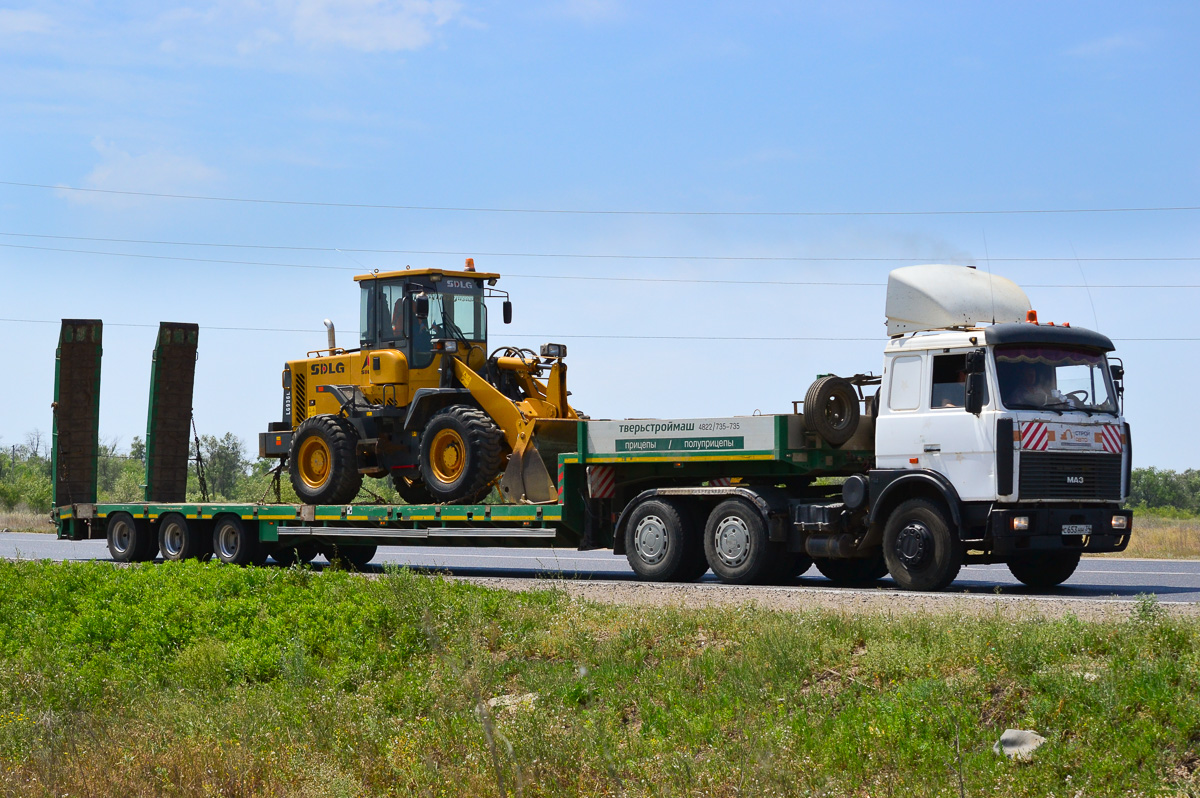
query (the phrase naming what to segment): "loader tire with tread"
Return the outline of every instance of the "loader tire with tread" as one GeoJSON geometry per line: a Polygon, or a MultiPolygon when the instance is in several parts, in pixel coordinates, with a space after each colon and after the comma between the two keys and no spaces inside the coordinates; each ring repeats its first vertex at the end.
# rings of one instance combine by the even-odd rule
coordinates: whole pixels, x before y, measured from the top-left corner
{"type": "Polygon", "coordinates": [[[363,478],[358,470],[355,449],[358,435],[349,422],[340,417],[331,415],[317,415],[305,420],[297,429],[292,439],[288,460],[289,473],[292,485],[298,497],[306,504],[345,504],[353,500],[360,490],[363,478]]]}
{"type": "Polygon", "coordinates": [[[838,447],[847,442],[856,432],[860,418],[860,412],[857,393],[851,383],[840,377],[830,375],[815,380],[807,391],[804,403],[804,422],[809,430],[815,432],[831,446],[838,447]]]}
{"type": "Polygon", "coordinates": [[[421,436],[419,463],[422,480],[434,502],[443,503],[453,502],[472,503],[484,497],[499,474],[504,460],[504,435],[497,425],[483,410],[467,405],[453,405],[432,416],[421,436]]]}

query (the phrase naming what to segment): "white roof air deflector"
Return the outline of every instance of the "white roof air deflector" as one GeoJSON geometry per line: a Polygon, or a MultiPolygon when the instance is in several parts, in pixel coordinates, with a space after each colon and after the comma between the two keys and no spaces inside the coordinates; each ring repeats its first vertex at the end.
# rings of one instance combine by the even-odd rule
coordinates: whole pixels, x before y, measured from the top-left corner
{"type": "Polygon", "coordinates": [[[887,330],[889,337],[924,330],[970,327],[984,323],[1023,322],[1031,306],[1028,297],[1018,285],[1008,279],[962,266],[930,264],[905,267],[894,270],[889,274],[886,299],[887,330]]]}

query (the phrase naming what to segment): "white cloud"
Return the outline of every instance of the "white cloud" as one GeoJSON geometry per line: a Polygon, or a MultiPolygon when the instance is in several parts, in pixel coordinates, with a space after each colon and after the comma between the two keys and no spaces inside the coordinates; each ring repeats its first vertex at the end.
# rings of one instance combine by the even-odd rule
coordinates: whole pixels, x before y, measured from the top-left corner
{"type": "MultiPolygon", "coordinates": [[[[156,150],[134,156],[110,142],[98,138],[93,141],[93,146],[100,155],[100,161],[83,181],[83,187],[104,190],[172,194],[186,193],[221,177],[221,173],[195,158],[156,150]]],[[[61,197],[80,204],[128,207],[139,202],[139,197],[72,191],[64,189],[58,192],[61,197]]]]}
{"type": "Polygon", "coordinates": [[[1140,49],[1145,43],[1140,39],[1129,35],[1121,34],[1102,38],[1081,44],[1067,51],[1069,55],[1080,57],[1097,57],[1106,56],[1123,50],[1140,49]]]}
{"type": "Polygon", "coordinates": [[[24,34],[33,33],[46,33],[52,30],[54,26],[54,20],[48,15],[30,10],[0,9],[0,35],[24,34]]]}
{"type": "Polygon", "coordinates": [[[339,46],[365,52],[415,50],[427,45],[432,39],[434,30],[461,16],[461,5],[455,0],[292,0],[280,4],[279,8],[289,19],[291,29],[297,42],[317,46],[339,46]]]}

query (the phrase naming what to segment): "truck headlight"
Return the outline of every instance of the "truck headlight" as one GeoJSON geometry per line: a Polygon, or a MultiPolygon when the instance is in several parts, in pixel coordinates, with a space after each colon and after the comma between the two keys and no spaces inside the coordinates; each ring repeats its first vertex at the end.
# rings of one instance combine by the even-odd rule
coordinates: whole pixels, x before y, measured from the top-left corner
{"type": "Polygon", "coordinates": [[[1012,518],[1012,529],[1015,531],[1028,531],[1030,519],[1026,516],[1018,516],[1012,518]]]}
{"type": "Polygon", "coordinates": [[[1123,515],[1114,515],[1111,520],[1111,525],[1113,529],[1120,530],[1126,529],[1128,524],[1128,518],[1123,515]]]}

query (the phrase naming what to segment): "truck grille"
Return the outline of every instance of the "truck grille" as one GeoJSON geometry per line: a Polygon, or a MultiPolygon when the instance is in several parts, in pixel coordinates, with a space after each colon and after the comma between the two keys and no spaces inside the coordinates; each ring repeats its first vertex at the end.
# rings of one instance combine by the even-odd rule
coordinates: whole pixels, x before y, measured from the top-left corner
{"type": "Polygon", "coordinates": [[[1118,454],[1092,454],[1024,451],[1020,453],[1019,470],[1019,499],[1053,499],[1121,501],[1122,457],[1118,454]]]}

